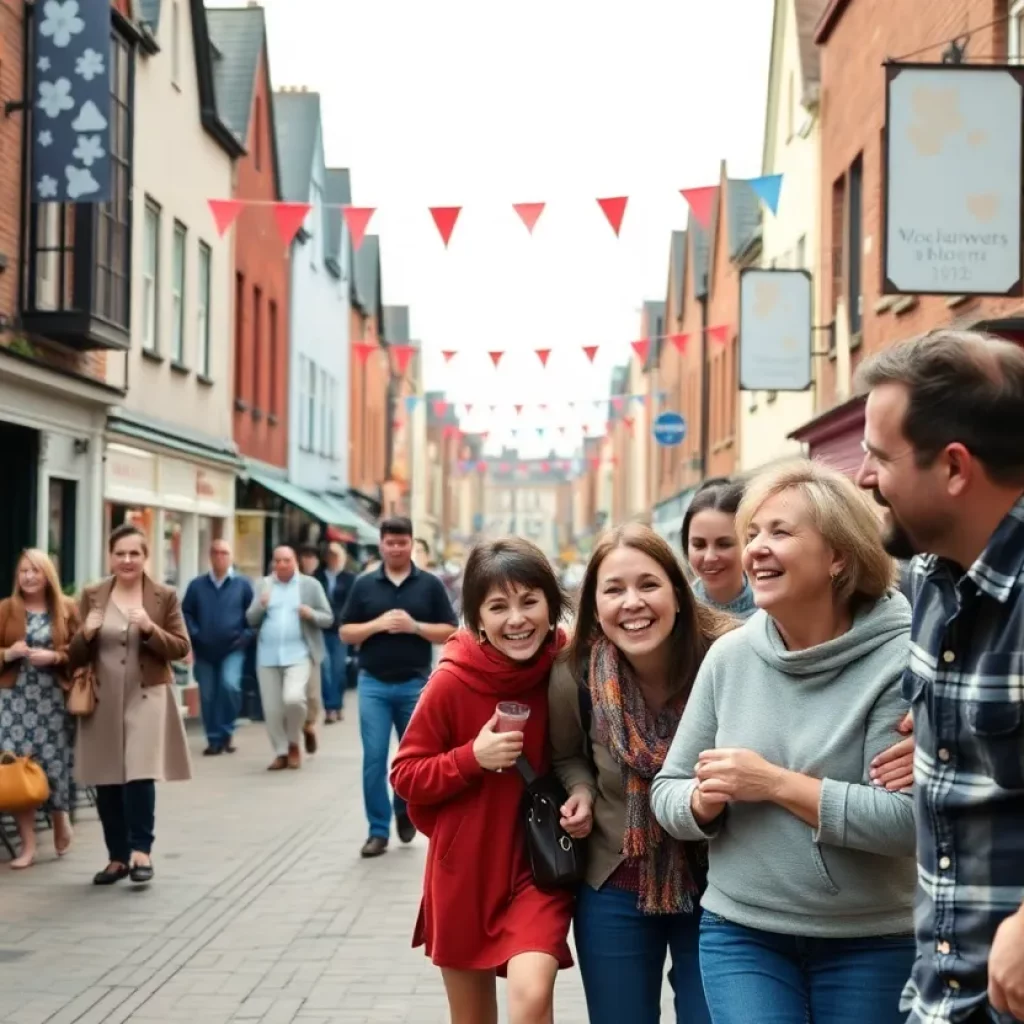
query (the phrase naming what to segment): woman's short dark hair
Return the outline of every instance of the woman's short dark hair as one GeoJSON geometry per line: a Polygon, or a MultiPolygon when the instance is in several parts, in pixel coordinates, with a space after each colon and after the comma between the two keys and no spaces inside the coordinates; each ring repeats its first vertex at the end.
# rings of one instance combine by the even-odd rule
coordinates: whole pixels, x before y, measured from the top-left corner
{"type": "Polygon", "coordinates": [[[142,529],[133,523],[126,522],[112,530],[108,538],[108,553],[112,554],[115,547],[121,540],[129,537],[136,536],[140,538],[143,551],[148,556],[148,542],[145,534],[142,529]]]}
{"type": "Polygon", "coordinates": [[[515,587],[540,590],[546,599],[552,624],[559,622],[567,611],[568,601],[549,560],[535,544],[522,538],[508,537],[474,546],[469,555],[465,566],[462,587],[462,609],[467,627],[474,632],[480,632],[480,610],[491,590],[496,586],[507,592],[515,587]]]}
{"type": "Polygon", "coordinates": [[[698,490],[692,499],[684,515],[681,533],[682,549],[684,556],[688,550],[689,536],[693,518],[700,512],[711,510],[735,516],[744,492],[744,483],[723,477],[708,480],[698,490]]]}

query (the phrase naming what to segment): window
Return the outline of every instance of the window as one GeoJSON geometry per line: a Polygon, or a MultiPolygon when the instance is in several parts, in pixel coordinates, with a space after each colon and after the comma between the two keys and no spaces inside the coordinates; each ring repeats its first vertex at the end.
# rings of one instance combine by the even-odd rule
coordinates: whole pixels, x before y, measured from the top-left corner
{"type": "Polygon", "coordinates": [[[860,333],[862,322],[862,279],[863,257],[862,201],[863,169],[862,155],[858,155],[851,166],[849,174],[848,219],[848,297],[850,330],[852,334],[860,333]]]}
{"type": "Polygon", "coordinates": [[[175,0],[171,10],[171,77],[173,86],[180,87],[181,56],[180,9],[180,3],[175,0]]]}
{"type": "Polygon", "coordinates": [[[1015,64],[1021,63],[1024,56],[1024,0],[1011,0],[1009,11],[1008,40],[1008,62],[1015,64]]]}
{"type": "Polygon", "coordinates": [[[330,403],[328,455],[334,460],[339,456],[338,422],[338,382],[331,377],[330,384],[330,403]]]}
{"type": "Polygon", "coordinates": [[[171,358],[174,363],[184,366],[184,344],[185,320],[184,313],[187,229],[179,222],[175,222],[172,261],[172,319],[171,358]]]}
{"type": "Polygon", "coordinates": [[[199,347],[198,371],[203,377],[211,378],[210,300],[211,301],[212,250],[207,244],[200,242],[198,249],[198,283],[196,316],[197,322],[197,343],[199,347]]]}
{"type": "Polygon", "coordinates": [[[317,403],[317,365],[311,360],[307,360],[308,366],[308,386],[306,415],[307,421],[308,450],[316,451],[317,403]]]}
{"type": "Polygon", "coordinates": [[[308,430],[308,416],[307,412],[308,402],[308,381],[307,360],[305,356],[299,355],[298,362],[299,397],[298,409],[299,445],[300,450],[309,450],[310,442],[308,430]]]}
{"type": "Polygon", "coordinates": [[[268,338],[269,344],[268,365],[270,386],[267,406],[269,415],[277,417],[279,411],[277,396],[279,384],[278,379],[279,342],[278,333],[278,309],[276,301],[270,300],[268,307],[268,338]]]}
{"type": "Polygon", "coordinates": [[[845,278],[844,269],[844,250],[845,236],[844,219],[846,200],[846,175],[841,175],[832,185],[831,231],[831,249],[832,265],[831,269],[832,291],[832,314],[835,315],[842,292],[845,278]]]}
{"type": "Polygon", "coordinates": [[[320,396],[319,425],[320,439],[319,450],[321,455],[330,455],[329,425],[328,427],[330,399],[329,377],[325,370],[321,369],[319,373],[319,392],[320,396]]]}
{"type": "Polygon", "coordinates": [[[159,206],[147,197],[145,206],[144,223],[142,345],[144,351],[154,353],[158,352],[159,258],[161,211],[159,206]]]}
{"type": "Polygon", "coordinates": [[[36,206],[36,259],[35,304],[37,309],[54,311],[65,307],[61,299],[64,260],[61,243],[67,208],[60,204],[42,203],[36,206]]]}
{"type": "Polygon", "coordinates": [[[50,477],[49,483],[48,553],[57,569],[62,587],[68,587],[76,583],[76,532],[77,510],[77,481],[50,477]]]}
{"type": "Polygon", "coordinates": [[[263,384],[265,375],[264,366],[262,311],[262,289],[254,286],[252,298],[252,333],[253,343],[252,347],[253,363],[252,398],[252,408],[255,413],[263,409],[263,384]]]}
{"type": "Polygon", "coordinates": [[[243,408],[245,403],[244,372],[245,368],[244,357],[244,307],[245,279],[243,274],[236,271],[235,278],[234,327],[234,369],[236,405],[242,402],[243,408]]]}

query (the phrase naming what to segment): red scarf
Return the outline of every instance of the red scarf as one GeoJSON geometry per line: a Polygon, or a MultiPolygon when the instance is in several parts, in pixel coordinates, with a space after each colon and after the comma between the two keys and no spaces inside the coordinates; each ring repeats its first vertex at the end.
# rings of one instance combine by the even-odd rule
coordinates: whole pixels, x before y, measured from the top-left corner
{"type": "Polygon", "coordinates": [[[462,629],[451,636],[443,648],[438,667],[444,667],[471,689],[501,698],[514,698],[531,691],[546,681],[556,657],[568,640],[562,628],[557,628],[548,638],[533,659],[527,662],[517,661],[507,657],[486,641],[482,643],[471,633],[462,629]]]}

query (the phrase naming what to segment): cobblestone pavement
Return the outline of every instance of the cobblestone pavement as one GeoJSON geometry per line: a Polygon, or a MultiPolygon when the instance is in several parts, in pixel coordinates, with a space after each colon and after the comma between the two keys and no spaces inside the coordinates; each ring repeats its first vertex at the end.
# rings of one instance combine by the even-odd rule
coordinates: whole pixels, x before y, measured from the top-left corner
{"type": "MultiPolygon", "coordinates": [[[[124,883],[107,890],[91,887],[90,878],[107,860],[94,810],[80,813],[73,851],[58,863],[48,835],[41,836],[40,861],[29,871],[13,873],[0,862],[0,1024],[98,1024],[102,1022],[298,1024],[439,1024],[448,1020],[439,972],[409,943],[418,905],[425,846],[422,837],[404,849],[395,840],[387,856],[363,862],[357,854],[365,835],[360,786],[360,752],[354,698],[346,722],[322,730],[321,751],[298,772],[265,773],[270,754],[262,726],[246,724],[238,733],[239,753],[204,760],[202,736],[190,733],[196,778],[190,783],[158,787],[154,885],[138,892],[124,883]]],[[[562,973],[556,992],[556,1022],[587,1021],[576,970],[562,973]]]]}

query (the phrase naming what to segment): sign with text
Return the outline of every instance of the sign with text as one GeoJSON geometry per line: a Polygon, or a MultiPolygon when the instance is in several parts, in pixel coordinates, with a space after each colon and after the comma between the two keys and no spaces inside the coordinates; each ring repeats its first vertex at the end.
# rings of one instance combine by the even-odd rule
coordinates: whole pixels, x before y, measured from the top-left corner
{"type": "Polygon", "coordinates": [[[806,391],[812,383],[812,280],[808,271],[747,268],[741,271],[739,333],[740,389],[750,391],[806,391]]]}
{"type": "Polygon", "coordinates": [[[660,414],[655,421],[653,428],[653,434],[658,444],[662,446],[675,446],[681,444],[686,437],[687,427],[685,417],[675,411],[667,411],[660,414]]]}
{"type": "Polygon", "coordinates": [[[882,292],[888,294],[984,295],[1003,296],[1023,294],[1021,249],[1022,121],[1024,114],[1024,73],[1022,69],[980,65],[890,65],[886,67],[887,85],[885,215],[882,292]]]}

